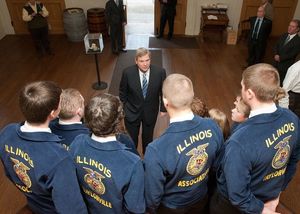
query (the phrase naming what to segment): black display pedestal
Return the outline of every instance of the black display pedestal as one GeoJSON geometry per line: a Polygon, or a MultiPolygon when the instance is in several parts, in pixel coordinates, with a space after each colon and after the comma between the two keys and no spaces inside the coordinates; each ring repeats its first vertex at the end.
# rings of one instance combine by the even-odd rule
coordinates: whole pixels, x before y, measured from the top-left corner
{"type": "Polygon", "coordinates": [[[101,79],[99,69],[98,55],[96,54],[94,54],[96,66],[97,78],[97,82],[95,82],[92,86],[93,89],[98,90],[103,90],[107,88],[107,84],[106,82],[102,82],[101,79]]]}

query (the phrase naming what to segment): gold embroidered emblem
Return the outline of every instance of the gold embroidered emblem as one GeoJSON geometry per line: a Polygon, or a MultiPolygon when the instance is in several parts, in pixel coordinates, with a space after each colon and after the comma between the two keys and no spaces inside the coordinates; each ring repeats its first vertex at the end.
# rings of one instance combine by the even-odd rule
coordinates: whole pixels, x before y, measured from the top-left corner
{"type": "Polygon", "coordinates": [[[96,192],[96,193],[101,195],[105,193],[105,187],[101,179],[105,178],[104,176],[97,172],[92,170],[92,169],[86,167],[82,167],[86,170],[87,174],[85,174],[84,179],[85,181],[92,190],[96,192]]]}
{"type": "Polygon", "coordinates": [[[205,150],[209,143],[207,143],[203,145],[200,145],[196,148],[194,148],[187,153],[186,155],[188,156],[192,155],[192,156],[189,161],[186,168],[187,172],[191,175],[198,175],[203,169],[206,164],[208,159],[208,155],[205,150]]]}
{"type": "Polygon", "coordinates": [[[278,169],[286,165],[287,162],[289,158],[290,152],[289,139],[291,138],[291,134],[290,136],[286,137],[273,148],[278,149],[278,150],[273,158],[272,162],[272,166],[274,169],[278,169]]]}
{"type": "Polygon", "coordinates": [[[13,168],[18,177],[27,188],[30,188],[32,184],[32,183],[29,176],[28,177],[27,171],[31,169],[24,164],[18,160],[11,157],[10,158],[13,163],[14,163],[13,168]]]}

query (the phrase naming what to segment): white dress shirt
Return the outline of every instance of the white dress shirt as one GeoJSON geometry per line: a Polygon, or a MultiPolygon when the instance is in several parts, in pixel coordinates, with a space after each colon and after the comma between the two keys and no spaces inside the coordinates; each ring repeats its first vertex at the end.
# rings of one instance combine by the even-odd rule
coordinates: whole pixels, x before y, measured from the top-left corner
{"type": "MultiPolygon", "coordinates": [[[[143,79],[144,71],[143,73],[140,69],[139,72],[140,80],[141,88],[143,88],[143,79]]],[[[149,80],[150,72],[150,68],[146,71],[145,75],[146,73],[146,77],[148,85],[149,87],[149,80]]]]}
{"type": "Polygon", "coordinates": [[[262,114],[271,113],[275,112],[277,109],[276,105],[274,104],[276,103],[274,103],[270,104],[270,105],[263,108],[255,109],[256,110],[251,110],[250,113],[249,118],[262,114]]]}
{"type": "MultiPolygon", "coordinates": [[[[291,91],[296,93],[300,93],[300,60],[290,66],[286,74],[285,78],[283,82],[283,90],[284,88],[286,92],[291,91]]],[[[279,106],[283,107],[284,108],[288,108],[289,104],[289,97],[288,92],[285,97],[279,100],[279,106]]]]}

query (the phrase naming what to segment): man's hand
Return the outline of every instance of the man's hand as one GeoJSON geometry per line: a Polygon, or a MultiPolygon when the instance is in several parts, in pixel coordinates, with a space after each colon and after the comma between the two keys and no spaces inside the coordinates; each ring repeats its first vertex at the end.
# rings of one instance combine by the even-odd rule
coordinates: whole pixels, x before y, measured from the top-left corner
{"type": "Polygon", "coordinates": [[[276,209],[279,203],[279,199],[280,195],[278,197],[272,200],[268,201],[265,203],[264,202],[264,207],[266,207],[271,210],[274,211],[276,211],[276,209]]]}
{"type": "Polygon", "coordinates": [[[279,213],[270,209],[266,207],[264,207],[262,211],[262,214],[282,214],[280,213],[279,213]]]}
{"type": "Polygon", "coordinates": [[[160,112],[160,116],[163,117],[168,114],[166,113],[168,112],[160,112]]]}
{"type": "Polygon", "coordinates": [[[274,58],[275,61],[280,62],[280,56],[279,55],[275,55],[274,58]]]}
{"type": "Polygon", "coordinates": [[[34,12],[34,13],[31,14],[32,17],[36,16],[38,14],[34,12]]]}

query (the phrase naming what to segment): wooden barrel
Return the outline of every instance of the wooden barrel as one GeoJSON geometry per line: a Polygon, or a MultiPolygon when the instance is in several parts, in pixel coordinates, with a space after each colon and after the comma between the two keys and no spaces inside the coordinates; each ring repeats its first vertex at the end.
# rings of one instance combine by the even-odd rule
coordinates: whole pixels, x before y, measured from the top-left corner
{"type": "Polygon", "coordinates": [[[63,17],[64,28],[65,32],[67,35],[69,40],[75,42],[83,41],[85,35],[88,33],[86,20],[84,12],[84,10],[80,8],[68,8],[64,10],[63,17]]]}
{"type": "Polygon", "coordinates": [[[105,20],[105,9],[103,8],[92,8],[87,10],[87,14],[88,28],[90,33],[102,33],[103,36],[107,36],[108,35],[107,26],[105,20]]]}

